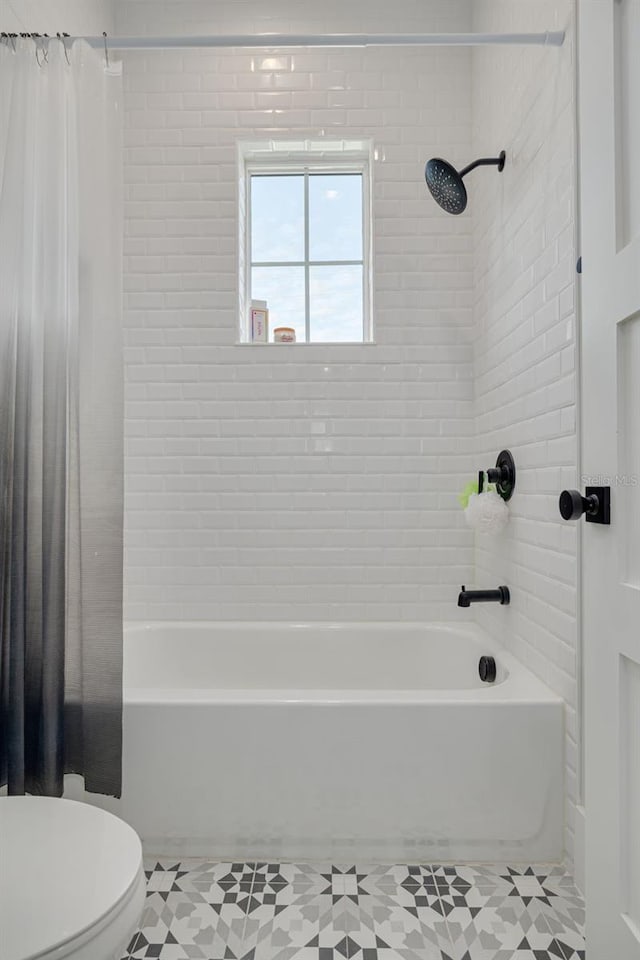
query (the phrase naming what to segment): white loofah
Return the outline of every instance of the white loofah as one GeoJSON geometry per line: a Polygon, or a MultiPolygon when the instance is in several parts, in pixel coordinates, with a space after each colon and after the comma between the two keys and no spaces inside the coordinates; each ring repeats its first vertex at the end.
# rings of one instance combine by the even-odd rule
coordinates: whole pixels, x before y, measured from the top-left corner
{"type": "Polygon", "coordinates": [[[480,494],[470,494],[468,505],[464,512],[466,521],[469,526],[483,533],[496,534],[503,530],[509,520],[509,509],[504,500],[494,491],[487,491],[480,494]]]}

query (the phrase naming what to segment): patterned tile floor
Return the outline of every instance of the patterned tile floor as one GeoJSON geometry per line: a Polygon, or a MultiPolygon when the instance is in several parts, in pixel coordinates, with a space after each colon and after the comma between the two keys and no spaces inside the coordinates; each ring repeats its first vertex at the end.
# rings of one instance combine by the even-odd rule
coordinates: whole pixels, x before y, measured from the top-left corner
{"type": "Polygon", "coordinates": [[[147,862],[148,896],[141,931],[131,944],[125,959],[156,958],[167,960],[391,960],[584,960],[584,904],[571,878],[559,866],[340,866],[280,863],[223,863],[201,860],[181,861],[157,860],[147,862]]]}

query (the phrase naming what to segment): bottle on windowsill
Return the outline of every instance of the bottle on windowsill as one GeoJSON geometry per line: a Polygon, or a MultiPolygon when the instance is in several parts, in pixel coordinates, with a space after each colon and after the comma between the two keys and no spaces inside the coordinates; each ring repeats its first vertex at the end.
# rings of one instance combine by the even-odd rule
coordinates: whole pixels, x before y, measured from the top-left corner
{"type": "Polygon", "coordinates": [[[251,304],[251,320],[250,329],[252,342],[261,343],[267,343],[269,338],[268,335],[268,328],[269,314],[266,301],[252,299],[251,304]]]}
{"type": "Polygon", "coordinates": [[[274,342],[279,343],[292,343],[296,342],[296,336],[295,329],[290,327],[279,327],[274,329],[274,342]]]}

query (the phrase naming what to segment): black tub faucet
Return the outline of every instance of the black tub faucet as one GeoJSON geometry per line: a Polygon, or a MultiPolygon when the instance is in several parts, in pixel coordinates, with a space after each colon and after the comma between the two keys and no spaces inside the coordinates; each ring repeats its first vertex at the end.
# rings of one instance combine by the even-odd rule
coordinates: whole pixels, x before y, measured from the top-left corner
{"type": "Polygon", "coordinates": [[[508,587],[503,585],[493,590],[479,590],[475,591],[469,590],[463,585],[458,597],[458,606],[468,608],[472,603],[481,602],[498,602],[503,605],[508,605],[510,602],[510,592],[508,587]]]}

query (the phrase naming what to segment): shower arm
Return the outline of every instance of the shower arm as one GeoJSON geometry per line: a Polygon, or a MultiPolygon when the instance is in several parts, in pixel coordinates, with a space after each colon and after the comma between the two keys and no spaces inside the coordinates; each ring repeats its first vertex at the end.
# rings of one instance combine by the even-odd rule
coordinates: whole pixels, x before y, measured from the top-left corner
{"type": "Polygon", "coordinates": [[[474,161],[458,172],[461,179],[468,173],[480,166],[496,165],[500,173],[503,170],[506,156],[503,150],[497,158],[481,158],[474,161]]]}

